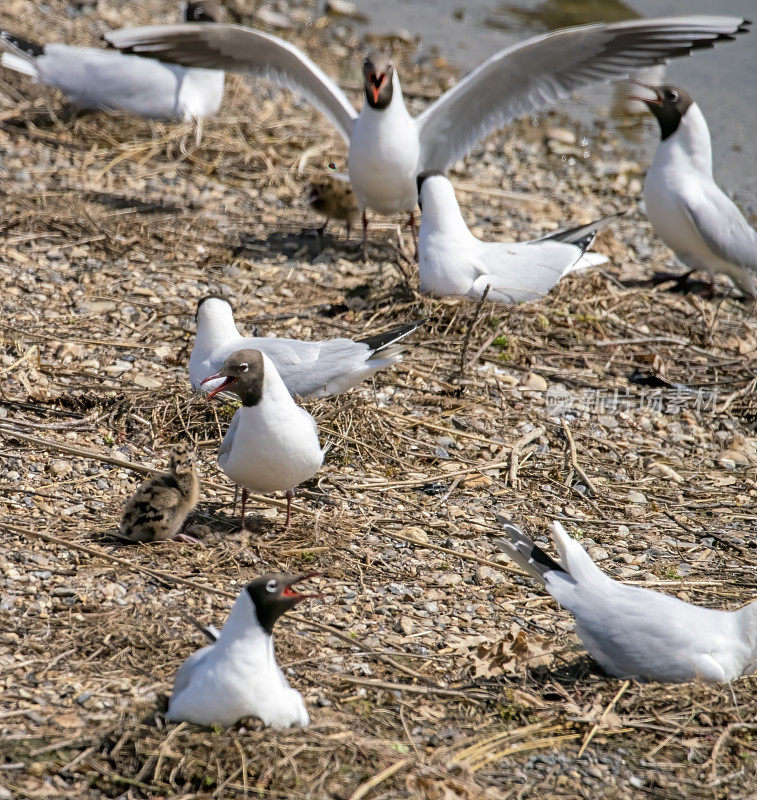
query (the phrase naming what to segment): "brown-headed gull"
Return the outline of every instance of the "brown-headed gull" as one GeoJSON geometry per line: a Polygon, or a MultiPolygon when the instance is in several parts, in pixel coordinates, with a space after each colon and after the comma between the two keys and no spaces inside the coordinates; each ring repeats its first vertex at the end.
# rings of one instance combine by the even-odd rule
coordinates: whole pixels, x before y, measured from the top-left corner
{"type": "Polygon", "coordinates": [[[300,693],[290,687],[276,660],[272,632],[277,619],[301,601],[321,595],[298,593],[293,586],[316,575],[312,573],[307,575],[269,574],[255,579],[241,591],[220,633],[204,628],[207,637],[216,640],[190,655],[178,670],[166,717],[173,721],[185,721],[204,726],[216,724],[228,727],[244,717],[257,717],[267,726],[279,728],[309,725],[309,717],[300,693]]]}
{"type": "MultiPolygon", "coordinates": [[[[358,341],[342,338],[312,342],[292,339],[265,337],[244,337],[239,334],[234,321],[232,305],[224,298],[212,296],[203,298],[199,301],[196,314],[196,335],[188,366],[190,381],[193,389],[198,390],[210,373],[218,371],[227,357],[237,350],[249,348],[260,350],[272,361],[290,393],[303,397],[320,398],[344,392],[357,385],[380,369],[400,361],[405,347],[399,342],[419,327],[424,321],[414,322],[358,341]]],[[[204,383],[207,389],[215,389],[218,383],[204,383]]]]}
{"type": "Polygon", "coordinates": [[[285,491],[287,499],[286,527],[290,526],[292,489],[313,476],[322,464],[324,456],[319,444],[317,426],[311,415],[295,403],[270,358],[257,349],[243,349],[233,353],[224,362],[220,370],[205,380],[224,379],[206,398],[210,399],[223,390],[230,390],[239,396],[243,405],[236,411],[219,449],[218,461],[221,468],[230,479],[242,487],[242,530],[245,531],[245,508],[248,490],[262,493],[285,491]]]}
{"type": "Polygon", "coordinates": [[[733,201],[718,187],[713,178],[710,134],[705,118],[697,104],[685,90],[670,85],[652,86],[636,81],[653,93],[653,97],[633,96],[637,100],[645,103],[659,123],[661,139],[644,182],[644,198],[647,215],[656,233],[690,271],[703,270],[713,276],[718,273],[726,274],[745,294],[757,299],[757,232],[750,226],[733,201]]]}
{"type": "Polygon", "coordinates": [[[163,25],[118,30],[104,35],[107,41],[121,50],[194,67],[214,68],[263,76],[283,86],[298,90],[330,119],[349,146],[349,177],[363,213],[365,243],[366,208],[384,214],[413,210],[417,200],[415,177],[426,170],[445,171],[490,133],[514,119],[542,109],[592,83],[618,80],[640,69],[728,40],[748,29],[742,17],[688,15],[572,27],[536,36],[498,52],[480,65],[414,119],[407,110],[396,70],[389,55],[375,51],[368,54],[363,65],[364,104],[359,114],[336,83],[295,46],[279,38],[238,25],[163,25]]]}
{"type": "Polygon", "coordinates": [[[552,527],[553,539],[562,561],[559,565],[515,525],[503,523],[507,540],[499,541],[502,547],[523,570],[542,583],[555,600],[576,618],[576,632],[590,653],[609,674],[620,677],[675,682],[694,680],[729,681],[757,670],[757,600],[734,611],[721,611],[691,604],[674,597],[639,587],[626,586],[612,579],[600,570],[577,541],[569,536],[561,524],[555,520],[552,527]]]}
{"type": "MultiPolygon", "coordinates": [[[[104,49],[79,47],[56,43],[38,44],[0,29],[0,64],[61,91],[75,107],[82,109],[126,111],[151,119],[198,121],[217,112],[223,97],[225,76],[223,71],[180,67],[104,49]]],[[[184,14],[185,23],[218,23],[223,17],[223,10],[217,0],[198,0],[186,4],[184,14]]]]}
{"type": "Polygon", "coordinates": [[[571,272],[601,265],[609,261],[604,255],[586,252],[594,239],[598,227],[609,218],[600,219],[590,224],[554,233],[540,239],[520,243],[484,242],[475,237],[468,229],[463,218],[451,182],[442,173],[425,173],[418,177],[419,197],[422,213],[418,250],[420,290],[437,296],[466,296],[479,299],[489,285],[487,299],[508,303],[528,302],[541,298],[555,286],[560,279],[571,272]]]}

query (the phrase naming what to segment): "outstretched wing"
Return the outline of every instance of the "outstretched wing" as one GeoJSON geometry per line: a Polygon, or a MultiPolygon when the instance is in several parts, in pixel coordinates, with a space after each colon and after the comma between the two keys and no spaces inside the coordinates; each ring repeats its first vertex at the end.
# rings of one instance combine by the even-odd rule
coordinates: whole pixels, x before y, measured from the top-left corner
{"type": "Polygon", "coordinates": [[[676,17],[629,21],[612,24],[594,24],[563,29],[532,38],[495,54],[443,95],[418,118],[423,170],[444,170],[471,150],[484,136],[511,121],[568,97],[573,92],[595,82],[607,82],[628,77],[634,70],[662,63],[670,58],[688,55],[694,50],[711,46],[748,30],[749,22],[741,18],[713,16],[681,16],[676,17]]]}
{"type": "Polygon", "coordinates": [[[300,50],[284,40],[243,26],[213,23],[185,23],[176,25],[159,25],[123,29],[105,34],[104,38],[108,43],[122,51],[185,66],[227,70],[265,77],[282,86],[298,91],[331,120],[348,143],[356,113],[346,96],[333,80],[318,67],[300,50]]]}

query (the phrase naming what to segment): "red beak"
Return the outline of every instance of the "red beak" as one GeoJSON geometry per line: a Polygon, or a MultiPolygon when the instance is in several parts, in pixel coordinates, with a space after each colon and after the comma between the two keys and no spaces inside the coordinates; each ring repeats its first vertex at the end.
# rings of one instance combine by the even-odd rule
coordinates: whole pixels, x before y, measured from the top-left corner
{"type": "Polygon", "coordinates": [[[209,393],[206,398],[208,401],[220,392],[234,383],[238,379],[230,376],[222,376],[217,373],[201,381],[201,385],[206,383],[212,380],[216,380],[225,377],[225,381],[209,393]]]}
{"type": "Polygon", "coordinates": [[[385,72],[378,76],[374,73],[370,73],[368,77],[371,90],[373,94],[374,103],[378,103],[379,92],[385,81],[386,77],[385,72]]]}
{"type": "Polygon", "coordinates": [[[313,577],[318,577],[321,573],[314,572],[301,575],[287,585],[281,595],[286,598],[293,599],[297,602],[307,599],[318,599],[323,597],[323,595],[319,593],[300,593],[293,591],[291,587],[295,584],[313,577]]]}
{"type": "Polygon", "coordinates": [[[632,79],[632,82],[645,88],[654,93],[655,97],[654,99],[641,97],[636,95],[628,95],[626,99],[635,100],[647,104],[662,105],[663,99],[657,88],[653,86],[638,80],[632,79]]]}

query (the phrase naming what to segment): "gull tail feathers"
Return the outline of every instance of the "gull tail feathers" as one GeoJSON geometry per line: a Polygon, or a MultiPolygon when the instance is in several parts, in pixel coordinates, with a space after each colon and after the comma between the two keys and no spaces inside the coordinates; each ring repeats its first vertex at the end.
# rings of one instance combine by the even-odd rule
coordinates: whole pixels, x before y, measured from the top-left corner
{"type": "Polygon", "coordinates": [[[614,214],[603,217],[587,224],[557,231],[546,235],[534,241],[539,241],[552,240],[572,244],[580,248],[585,252],[592,244],[600,227],[611,220],[615,219],[626,214],[626,211],[621,211],[614,214]]]}
{"type": "Polygon", "coordinates": [[[575,580],[579,583],[599,583],[612,582],[611,578],[604,573],[594,562],[578,541],[572,538],[567,532],[561,523],[555,520],[552,524],[552,534],[555,545],[560,555],[564,570],[575,580]]]}
{"type": "Polygon", "coordinates": [[[520,528],[509,522],[500,519],[508,539],[498,539],[497,543],[515,562],[518,566],[535,579],[544,584],[546,574],[553,571],[564,572],[563,568],[532,541],[520,528]]]}
{"type": "Polygon", "coordinates": [[[199,631],[205,636],[209,643],[215,643],[219,637],[220,633],[218,629],[211,625],[207,626],[202,625],[199,621],[189,614],[185,612],[181,612],[183,617],[199,631]]]}
{"type": "Polygon", "coordinates": [[[44,53],[44,48],[40,45],[4,30],[0,30],[0,55],[0,64],[17,72],[33,77],[39,77],[39,70],[36,63],[36,58],[44,53]]]}
{"type": "Polygon", "coordinates": [[[417,321],[403,325],[386,332],[367,337],[358,341],[359,344],[365,344],[372,351],[371,358],[385,358],[400,355],[405,349],[405,345],[398,345],[398,343],[416,330],[426,322],[426,318],[417,321]]]}

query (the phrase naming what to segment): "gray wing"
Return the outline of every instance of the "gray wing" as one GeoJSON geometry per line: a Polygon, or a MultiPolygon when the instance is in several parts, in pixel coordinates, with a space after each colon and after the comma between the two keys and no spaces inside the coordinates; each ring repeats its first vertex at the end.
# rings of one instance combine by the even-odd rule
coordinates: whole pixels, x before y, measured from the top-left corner
{"type": "Polygon", "coordinates": [[[747,222],[736,205],[712,182],[698,182],[696,192],[689,192],[681,198],[684,213],[688,216],[711,251],[726,262],[742,267],[757,275],[757,233],[747,222]]]}
{"type": "Polygon", "coordinates": [[[444,170],[467,153],[487,134],[511,121],[568,97],[573,92],[595,82],[606,82],[628,77],[634,70],[661,63],[670,58],[688,55],[695,49],[713,46],[718,41],[733,39],[735,34],[745,32],[749,23],[742,18],[714,16],[682,16],[678,17],[628,21],[612,24],[595,24],[563,29],[535,37],[495,54],[443,95],[418,118],[423,168],[444,170]]]}
{"type": "Polygon", "coordinates": [[[224,462],[231,451],[233,440],[241,418],[239,412],[237,412],[232,419],[231,423],[220,445],[218,453],[218,461],[222,468],[224,462]]]}
{"type": "Polygon", "coordinates": [[[160,25],[123,29],[105,34],[106,41],[119,50],[186,66],[227,70],[265,77],[279,85],[299,91],[334,123],[344,139],[349,143],[353,121],[358,115],[342,90],[300,50],[282,39],[238,25],[220,24],[184,23],[177,25],[160,25]]]}

